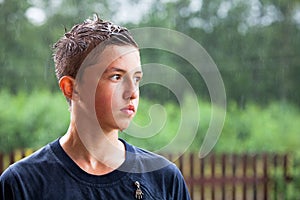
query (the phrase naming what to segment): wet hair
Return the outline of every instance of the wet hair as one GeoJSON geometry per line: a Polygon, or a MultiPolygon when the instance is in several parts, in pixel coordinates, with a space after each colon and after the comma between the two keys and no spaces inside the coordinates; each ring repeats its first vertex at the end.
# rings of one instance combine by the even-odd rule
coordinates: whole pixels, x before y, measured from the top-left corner
{"type": "Polygon", "coordinates": [[[70,76],[75,79],[81,65],[90,52],[96,47],[100,44],[109,45],[116,45],[121,46],[130,45],[138,48],[138,46],[129,32],[126,28],[116,25],[111,22],[102,20],[96,15],[94,15],[94,18],[85,20],[83,23],[75,25],[70,31],[65,33],[53,46],[54,51],[53,55],[55,66],[55,71],[57,79],[60,80],[64,76],[70,76]]]}

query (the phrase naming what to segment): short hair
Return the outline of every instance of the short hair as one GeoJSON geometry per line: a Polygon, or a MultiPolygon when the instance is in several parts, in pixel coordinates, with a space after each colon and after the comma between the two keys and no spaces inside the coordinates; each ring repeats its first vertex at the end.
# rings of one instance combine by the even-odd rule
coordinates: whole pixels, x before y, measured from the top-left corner
{"type": "Polygon", "coordinates": [[[60,80],[64,76],[70,76],[75,79],[81,65],[85,59],[88,55],[96,46],[105,41],[105,45],[116,45],[121,46],[130,45],[138,48],[138,46],[129,32],[126,28],[116,25],[111,22],[102,20],[95,14],[93,19],[86,19],[83,23],[75,25],[70,31],[65,33],[53,46],[54,51],[53,55],[55,66],[55,71],[57,79],[60,80]]]}

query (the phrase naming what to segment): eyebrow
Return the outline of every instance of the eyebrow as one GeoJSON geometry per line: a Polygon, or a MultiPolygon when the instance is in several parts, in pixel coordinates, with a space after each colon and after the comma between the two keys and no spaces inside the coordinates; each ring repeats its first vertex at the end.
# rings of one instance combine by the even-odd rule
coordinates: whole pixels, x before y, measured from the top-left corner
{"type": "MultiPolygon", "coordinates": [[[[127,73],[127,71],[116,67],[111,67],[113,68],[107,68],[104,72],[104,73],[115,72],[127,73]]],[[[136,71],[135,74],[137,73],[141,73],[141,74],[144,72],[140,71],[136,71]]]]}

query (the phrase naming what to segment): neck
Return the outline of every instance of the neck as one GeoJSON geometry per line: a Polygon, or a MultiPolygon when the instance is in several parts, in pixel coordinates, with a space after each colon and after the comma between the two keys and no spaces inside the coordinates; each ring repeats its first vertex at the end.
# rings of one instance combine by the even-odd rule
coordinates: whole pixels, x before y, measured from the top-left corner
{"type": "Polygon", "coordinates": [[[108,133],[101,132],[99,133],[91,132],[91,130],[87,129],[83,132],[82,131],[79,133],[74,123],[71,122],[68,130],[66,134],[60,139],[60,143],[65,152],[69,155],[72,160],[82,169],[88,173],[96,175],[102,175],[111,172],[119,167],[125,160],[125,148],[123,143],[118,140],[118,130],[114,130],[108,133]]]}

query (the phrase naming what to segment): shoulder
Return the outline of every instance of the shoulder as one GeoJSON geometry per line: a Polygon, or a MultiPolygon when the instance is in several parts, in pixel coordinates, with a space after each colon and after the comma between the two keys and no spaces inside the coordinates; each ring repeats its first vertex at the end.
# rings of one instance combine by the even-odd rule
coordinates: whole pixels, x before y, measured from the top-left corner
{"type": "Polygon", "coordinates": [[[43,169],[43,166],[48,166],[43,164],[47,163],[51,163],[53,160],[53,154],[51,150],[50,145],[49,144],[34,152],[34,153],[29,156],[24,158],[17,162],[11,165],[1,174],[1,178],[0,180],[2,181],[5,179],[18,178],[30,176],[33,172],[40,171],[42,172],[50,169],[43,169]]]}
{"type": "Polygon", "coordinates": [[[171,162],[162,156],[157,154],[138,147],[132,146],[134,150],[136,156],[136,160],[134,164],[135,171],[134,176],[135,180],[138,180],[145,194],[154,198],[152,199],[190,199],[188,191],[182,174],[175,164],[171,162]]]}
{"type": "Polygon", "coordinates": [[[49,149],[48,145],[37,151],[31,155],[11,165],[1,174],[0,179],[0,198],[7,199],[23,199],[26,197],[23,195],[28,195],[31,190],[37,185],[41,184],[41,179],[40,177],[50,171],[50,167],[43,167],[42,163],[49,162],[49,149]]]}
{"type": "Polygon", "coordinates": [[[126,143],[126,158],[131,164],[131,168],[133,163],[134,163],[134,168],[131,170],[136,170],[133,172],[138,173],[144,173],[157,171],[161,171],[170,172],[177,171],[177,167],[171,162],[164,157],[155,153],[152,152],[126,143]]]}
{"type": "Polygon", "coordinates": [[[175,164],[164,157],[158,154],[138,147],[128,144],[126,144],[127,147],[126,156],[130,161],[130,165],[134,173],[144,174],[155,177],[160,178],[167,180],[173,181],[176,179],[181,181],[183,179],[182,175],[180,171],[175,164]]]}

